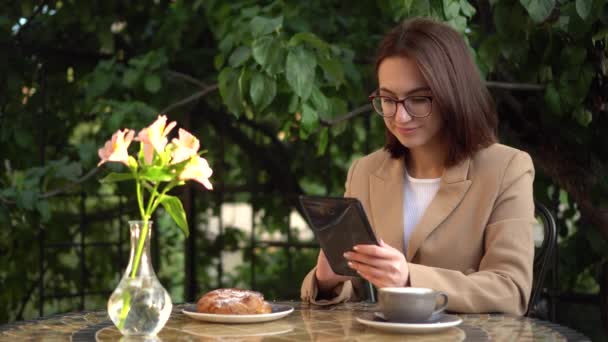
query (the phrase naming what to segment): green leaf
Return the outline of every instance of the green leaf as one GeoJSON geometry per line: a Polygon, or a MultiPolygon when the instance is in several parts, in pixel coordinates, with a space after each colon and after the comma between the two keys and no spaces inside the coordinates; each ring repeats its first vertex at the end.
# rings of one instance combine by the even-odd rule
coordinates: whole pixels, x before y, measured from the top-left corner
{"type": "Polygon", "coordinates": [[[140,74],[137,70],[133,69],[127,69],[123,75],[123,77],[122,82],[125,87],[129,88],[133,88],[139,79],[140,78],[140,74]]]}
{"type": "Polygon", "coordinates": [[[465,17],[458,15],[457,16],[447,21],[447,23],[457,31],[461,33],[464,33],[467,27],[467,21],[465,17]]]}
{"type": "Polygon", "coordinates": [[[576,10],[579,15],[582,19],[587,19],[590,13],[592,8],[593,0],[576,0],[576,10]]]}
{"type": "Polygon", "coordinates": [[[240,66],[250,58],[251,54],[251,50],[246,46],[239,46],[231,55],[229,58],[229,63],[231,67],[236,68],[240,66]]]}
{"type": "Polygon", "coordinates": [[[343,115],[348,112],[348,107],[347,102],[343,99],[339,97],[332,97],[330,100],[332,111],[332,117],[340,116],[343,115]]]}
{"type": "Polygon", "coordinates": [[[335,58],[319,58],[319,64],[324,71],[324,75],[328,82],[332,84],[337,87],[343,83],[344,83],[344,70],[341,63],[339,59],[335,58]]]}
{"type": "Polygon", "coordinates": [[[409,7],[408,14],[411,16],[429,16],[431,13],[431,5],[429,0],[416,0],[409,3],[409,7]]]}
{"type": "Polygon", "coordinates": [[[20,191],[16,193],[16,197],[15,199],[18,206],[27,210],[31,210],[35,207],[36,201],[37,203],[39,193],[34,191],[26,190],[22,191],[20,191]]]}
{"type": "Polygon", "coordinates": [[[80,163],[76,163],[75,162],[66,164],[59,166],[56,172],[57,174],[57,178],[61,178],[73,181],[76,181],[81,174],[82,174],[82,167],[80,163]]]}
{"type": "Polygon", "coordinates": [[[443,0],[443,8],[444,14],[446,19],[449,19],[454,18],[458,16],[460,11],[460,5],[458,1],[456,0],[443,0]]]}
{"type": "MultiPolygon", "coordinates": [[[[492,12],[496,30],[502,37],[502,39],[516,40],[525,35],[524,31],[527,25],[527,21],[529,20],[524,8],[516,2],[506,1],[500,1],[493,8],[492,12]]],[[[519,40],[518,43],[522,43],[519,40]]]]}
{"type": "Polygon", "coordinates": [[[38,200],[36,203],[36,208],[38,212],[41,216],[41,221],[45,223],[49,221],[51,217],[51,211],[49,203],[47,200],[38,200]]]}
{"type": "Polygon", "coordinates": [[[257,107],[261,111],[272,102],[276,95],[276,84],[275,80],[261,73],[256,72],[252,78],[251,82],[250,93],[251,98],[255,107],[257,107]]]}
{"type": "Polygon", "coordinates": [[[112,53],[114,52],[115,44],[114,37],[111,31],[107,30],[101,30],[97,32],[97,37],[99,42],[100,50],[104,52],[105,53],[112,53]]]}
{"type": "Polygon", "coordinates": [[[288,44],[291,46],[295,46],[299,45],[303,42],[307,43],[323,52],[327,52],[329,47],[327,43],[314,34],[309,32],[301,32],[296,34],[290,39],[288,44]]]}
{"type": "Polygon", "coordinates": [[[152,182],[168,182],[174,179],[175,175],[169,170],[165,167],[156,166],[152,166],[145,169],[143,169],[139,176],[142,179],[152,182]]]}
{"type": "Polygon", "coordinates": [[[174,196],[167,195],[163,195],[160,202],[163,206],[170,215],[173,220],[183,232],[186,238],[189,236],[189,232],[187,220],[185,212],[182,204],[179,198],[174,196]]]}
{"type": "Polygon", "coordinates": [[[538,77],[540,82],[545,83],[553,80],[553,70],[551,66],[550,65],[547,65],[539,67],[539,75],[538,77]]]}
{"type": "Polygon", "coordinates": [[[537,23],[543,22],[551,13],[555,5],[555,0],[520,0],[520,2],[527,11],[532,19],[537,23]]]}
{"type": "Polygon", "coordinates": [[[302,47],[298,46],[288,54],[286,65],[286,78],[288,83],[298,96],[304,101],[309,98],[314,84],[316,63],[316,58],[314,54],[302,47]]]}
{"type": "Polygon", "coordinates": [[[559,200],[560,204],[565,205],[563,206],[568,206],[569,198],[568,194],[565,190],[561,189],[559,191],[559,200]]]}
{"type": "Polygon", "coordinates": [[[220,42],[218,46],[219,50],[225,53],[228,53],[233,48],[234,44],[235,38],[234,34],[227,34],[220,42]]]}
{"type": "Polygon", "coordinates": [[[294,93],[292,93],[290,99],[288,106],[288,112],[290,113],[294,113],[298,110],[300,102],[300,98],[294,93]]]}
{"type": "MultiPolygon", "coordinates": [[[[570,2],[560,7],[560,12],[561,16],[568,18],[565,20],[566,26],[562,25],[562,29],[576,40],[573,41],[582,41],[591,29],[595,20],[585,20],[581,18],[574,2],[570,2]]],[[[591,14],[595,15],[594,10],[592,7],[591,14]]]]}
{"type": "Polygon", "coordinates": [[[263,38],[255,40],[252,45],[252,54],[255,61],[271,74],[281,73],[284,69],[284,59],[285,57],[284,52],[279,42],[271,37],[263,37],[263,38]]]}
{"type": "Polygon", "coordinates": [[[270,33],[281,28],[283,24],[283,17],[281,16],[274,18],[267,18],[258,16],[253,18],[250,23],[251,31],[252,35],[256,38],[270,33]]]}
{"type": "Polygon", "coordinates": [[[159,75],[155,74],[147,74],[144,80],[144,86],[147,91],[151,93],[157,93],[161,88],[161,79],[159,75]]]}
{"type": "Polygon", "coordinates": [[[249,119],[253,119],[254,115],[253,110],[249,102],[246,103],[247,95],[250,91],[250,80],[252,76],[252,70],[248,68],[242,68],[238,80],[238,86],[240,97],[243,100],[241,104],[243,106],[245,115],[249,119]]]}
{"type": "Polygon", "coordinates": [[[229,111],[238,117],[243,111],[242,101],[241,97],[238,82],[239,75],[234,69],[230,68],[224,68],[220,73],[218,77],[220,94],[222,98],[224,103],[228,108],[229,111]]]}
{"type": "Polygon", "coordinates": [[[327,137],[329,136],[328,129],[327,127],[323,127],[320,132],[319,139],[319,144],[317,150],[317,156],[321,156],[326,152],[329,138],[327,137]]]}
{"type": "Polygon", "coordinates": [[[560,57],[560,63],[566,66],[570,66],[577,67],[581,65],[584,61],[586,57],[587,52],[585,48],[581,46],[568,46],[562,50],[560,57]]]}
{"type": "Polygon", "coordinates": [[[563,115],[562,114],[560,99],[559,94],[553,83],[551,83],[546,87],[544,96],[544,100],[550,112],[559,116],[563,115]]]}
{"type": "Polygon", "coordinates": [[[591,123],[592,119],[592,113],[588,110],[581,107],[579,107],[575,113],[575,117],[577,121],[581,126],[586,127],[591,123]]]}
{"type": "Polygon", "coordinates": [[[331,117],[331,105],[328,99],[321,91],[318,87],[314,87],[311,94],[310,98],[313,106],[317,113],[319,117],[326,118],[331,117]]]}
{"type": "Polygon", "coordinates": [[[272,44],[276,41],[270,37],[264,37],[253,41],[252,46],[252,54],[255,61],[262,66],[266,66],[269,56],[273,51],[277,47],[272,44]]]}
{"type": "Polygon", "coordinates": [[[575,90],[573,93],[573,95],[580,99],[581,104],[587,96],[595,73],[593,69],[590,65],[584,65],[581,70],[579,76],[576,80],[575,86],[575,90]]]}
{"type": "Polygon", "coordinates": [[[225,54],[223,53],[218,53],[214,58],[214,67],[218,70],[220,70],[224,64],[225,62],[225,54]]]}
{"type": "Polygon", "coordinates": [[[134,178],[133,174],[129,173],[118,173],[112,172],[105,177],[100,180],[101,183],[119,182],[134,179],[134,178]]]}
{"type": "Polygon", "coordinates": [[[113,80],[113,74],[99,70],[94,71],[94,77],[88,82],[86,89],[86,94],[88,98],[95,98],[102,95],[112,86],[113,80]]]}
{"type": "Polygon", "coordinates": [[[480,46],[478,51],[478,55],[481,61],[487,68],[489,72],[493,71],[496,64],[500,55],[500,40],[497,35],[493,35],[483,41],[480,46]]]}
{"type": "Polygon", "coordinates": [[[258,6],[254,6],[250,7],[242,9],[242,15],[246,17],[252,17],[258,14],[260,10],[260,7],[258,6]]]}
{"type": "Polygon", "coordinates": [[[32,132],[24,130],[21,130],[17,132],[13,132],[15,141],[19,147],[25,149],[31,147],[34,143],[34,139],[32,135],[32,132]]]}
{"type": "Polygon", "coordinates": [[[317,113],[308,103],[304,103],[302,113],[301,126],[302,130],[306,133],[310,133],[314,131],[318,127],[319,123],[319,118],[317,113]]]}
{"type": "Polygon", "coordinates": [[[462,12],[466,17],[471,18],[476,12],[475,8],[466,0],[460,0],[460,7],[462,12]]]}

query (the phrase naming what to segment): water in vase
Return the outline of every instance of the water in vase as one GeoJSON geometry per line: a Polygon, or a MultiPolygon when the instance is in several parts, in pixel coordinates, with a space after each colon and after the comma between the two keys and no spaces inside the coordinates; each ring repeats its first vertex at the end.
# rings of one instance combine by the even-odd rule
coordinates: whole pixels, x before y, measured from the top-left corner
{"type": "Polygon", "coordinates": [[[137,335],[152,336],[159,332],[167,321],[172,311],[172,303],[169,295],[157,278],[150,259],[149,246],[151,231],[151,222],[147,230],[142,229],[142,221],[130,221],[131,229],[131,254],[129,264],[120,282],[109,299],[107,308],[110,318],[123,335],[128,336],[137,335]],[[137,253],[140,235],[144,240],[140,248],[139,263],[137,253]]]}

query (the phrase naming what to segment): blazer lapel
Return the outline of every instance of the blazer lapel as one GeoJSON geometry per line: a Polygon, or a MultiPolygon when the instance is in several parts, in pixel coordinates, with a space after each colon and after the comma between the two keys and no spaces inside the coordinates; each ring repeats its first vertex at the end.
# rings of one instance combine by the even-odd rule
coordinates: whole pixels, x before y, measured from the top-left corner
{"type": "Polygon", "coordinates": [[[406,260],[411,261],[424,241],[449,215],[458,205],[461,201],[471,185],[471,181],[467,179],[470,161],[470,159],[468,159],[453,167],[446,169],[442,177],[440,187],[437,193],[425,211],[419,222],[413,231],[408,244],[406,260]]]}
{"type": "Polygon", "coordinates": [[[405,171],[403,158],[395,159],[387,157],[377,171],[370,175],[370,204],[372,223],[377,236],[393,247],[403,251],[403,189],[405,171]]]}

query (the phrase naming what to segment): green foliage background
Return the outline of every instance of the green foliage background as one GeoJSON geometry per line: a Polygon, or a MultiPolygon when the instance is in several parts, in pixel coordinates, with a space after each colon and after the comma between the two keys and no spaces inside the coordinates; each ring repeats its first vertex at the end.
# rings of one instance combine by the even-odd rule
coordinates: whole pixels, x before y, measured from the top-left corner
{"type": "MultiPolygon", "coordinates": [[[[41,255],[36,240],[42,235],[47,243],[71,241],[121,241],[120,226],[134,214],[131,184],[98,184],[105,170],[97,171],[97,149],[117,128],[143,128],[161,111],[200,138],[214,172],[215,192],[205,193],[193,186],[178,195],[189,199],[197,214],[189,218],[197,248],[197,292],[223,285],[247,285],[252,277],[250,263],[255,256],[256,286],[272,298],[296,297],[300,280],[315,261],[316,249],[252,248],[250,237],[234,227],[226,227],[223,234],[215,235],[207,228],[223,202],[250,202],[254,208],[256,235],[278,232],[284,241],[298,234],[286,219],[299,193],[341,195],[346,171],[352,160],[383,145],[383,122],[369,114],[366,97],[374,88],[373,61],[375,48],[383,34],[406,16],[430,16],[446,22],[463,34],[496,100],[501,121],[500,140],[530,152],[536,164],[535,196],[557,212],[560,230],[560,291],[598,293],[599,266],[608,259],[608,172],[608,139],[603,135],[608,125],[608,7],[605,0],[446,0],[308,1],[143,1],[0,1],[0,43],[3,49],[0,76],[0,247],[0,321],[35,317],[38,304],[39,259],[43,261],[45,292],[74,292],[80,287],[99,292],[86,300],[86,308],[102,308],[122,269],[116,246],[109,254],[101,247],[85,248],[84,266],[79,263],[79,249],[54,248],[41,255]],[[235,273],[223,274],[220,259],[223,251],[243,249],[244,263],[235,273]],[[84,286],[79,274],[82,266],[88,271],[84,286]]],[[[157,217],[159,274],[177,302],[192,299],[184,287],[185,240],[161,211],[157,217]]],[[[64,299],[46,302],[45,313],[77,308],[77,299],[64,299]]]]}

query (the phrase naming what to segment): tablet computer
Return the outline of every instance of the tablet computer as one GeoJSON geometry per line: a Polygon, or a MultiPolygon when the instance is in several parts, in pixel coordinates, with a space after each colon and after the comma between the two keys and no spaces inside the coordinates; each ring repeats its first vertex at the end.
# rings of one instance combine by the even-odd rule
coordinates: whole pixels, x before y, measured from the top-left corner
{"type": "Polygon", "coordinates": [[[337,274],[348,276],[358,276],[357,272],[350,268],[343,254],[348,251],[352,251],[353,246],[360,244],[372,244],[379,245],[378,241],[359,200],[355,198],[339,197],[305,196],[301,195],[299,201],[305,218],[324,252],[333,271],[337,274]]]}

